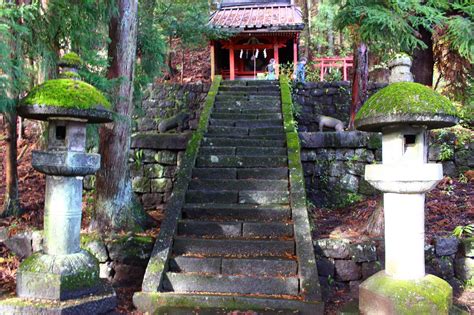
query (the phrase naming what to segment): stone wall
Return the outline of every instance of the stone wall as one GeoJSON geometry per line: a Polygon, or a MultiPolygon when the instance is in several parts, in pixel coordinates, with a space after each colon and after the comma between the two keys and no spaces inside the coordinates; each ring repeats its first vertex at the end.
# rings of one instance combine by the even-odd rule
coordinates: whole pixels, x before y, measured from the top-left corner
{"type": "Polygon", "coordinates": [[[171,195],[183,154],[192,131],[196,129],[204,100],[210,88],[210,84],[155,84],[149,87],[145,94],[141,109],[137,110],[138,114],[135,118],[134,133],[132,137],[130,157],[130,166],[132,182],[132,188],[146,210],[153,210],[162,207],[168,200],[171,195]],[[166,133],[159,133],[158,126],[163,119],[169,118],[179,113],[185,113],[189,115],[189,119],[181,126],[166,133]]]}
{"type": "MultiPolygon", "coordinates": [[[[314,245],[320,282],[322,287],[323,298],[327,298],[330,291],[335,288],[349,288],[354,297],[358,298],[358,287],[361,282],[384,268],[384,240],[380,238],[361,242],[352,242],[347,239],[322,239],[314,241],[314,245]]],[[[454,237],[439,237],[431,244],[425,245],[426,272],[444,279],[456,290],[461,290],[463,286],[471,284],[474,279],[474,238],[460,240],[454,237]]]]}
{"type": "Polygon", "coordinates": [[[210,87],[210,83],[174,84],[151,84],[145,92],[141,108],[137,109],[134,121],[134,131],[139,132],[158,132],[158,125],[164,119],[169,118],[179,113],[183,112],[189,114],[189,121],[179,131],[190,129],[196,129],[201,107],[210,87]]]}
{"type": "MultiPolygon", "coordinates": [[[[299,112],[297,119],[299,132],[313,132],[318,131],[318,116],[323,115],[332,117],[342,120],[347,127],[349,119],[349,111],[351,100],[351,86],[349,81],[338,81],[334,82],[308,82],[304,84],[299,83],[293,87],[293,99],[295,106],[299,112]]],[[[382,83],[369,83],[368,90],[370,95],[387,85],[382,83]]]]}
{"type": "Polygon", "coordinates": [[[359,200],[363,196],[376,194],[375,190],[363,179],[365,165],[381,160],[381,136],[376,133],[355,132],[304,132],[300,133],[302,151],[301,157],[305,178],[307,196],[313,204],[319,206],[342,207],[359,200]]]}
{"type": "MultiPolygon", "coordinates": [[[[365,165],[381,161],[381,135],[377,133],[367,133],[356,131],[352,132],[299,132],[302,150],[301,156],[304,172],[307,195],[311,202],[317,206],[342,207],[359,200],[366,196],[377,194],[376,190],[369,185],[364,179],[364,173],[365,165]]],[[[429,158],[430,162],[442,163],[445,176],[457,177],[467,170],[474,168],[474,142],[472,141],[473,133],[467,129],[456,128],[447,130],[438,130],[430,132],[430,141],[429,158]]]]}

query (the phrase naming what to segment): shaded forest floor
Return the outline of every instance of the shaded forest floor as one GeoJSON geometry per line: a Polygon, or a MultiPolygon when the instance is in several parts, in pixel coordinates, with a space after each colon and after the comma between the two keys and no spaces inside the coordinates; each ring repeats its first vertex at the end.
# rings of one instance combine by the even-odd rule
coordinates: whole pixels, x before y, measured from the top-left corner
{"type": "MultiPolygon", "coordinates": [[[[426,228],[427,242],[431,242],[435,236],[445,236],[451,234],[456,226],[474,222],[474,185],[473,178],[466,182],[461,182],[457,179],[445,178],[438,187],[427,195],[426,228]]],[[[19,218],[10,218],[0,219],[0,227],[10,226],[10,234],[33,228],[42,229],[43,217],[45,177],[31,168],[31,151],[39,147],[40,130],[37,124],[28,122],[22,140],[18,141],[19,183],[21,203],[24,214],[19,218]]],[[[365,231],[365,224],[376,208],[378,199],[372,198],[345,208],[332,210],[317,208],[312,209],[315,225],[318,232],[317,237],[345,237],[362,240],[371,236],[365,231]]],[[[0,242],[0,297],[14,295],[15,285],[15,275],[20,261],[0,242]]],[[[139,314],[133,307],[131,300],[133,293],[140,290],[140,282],[135,285],[116,288],[119,299],[118,313],[127,314],[139,314]]],[[[331,298],[331,302],[327,304],[327,314],[334,314],[339,307],[350,299],[349,290],[341,289],[334,292],[331,298]]],[[[4,153],[5,147],[4,132],[0,129],[0,158],[2,162],[0,166],[0,205],[2,205],[5,191],[4,153]]],[[[474,306],[474,292],[465,292],[455,297],[458,304],[474,306]]],[[[90,196],[85,196],[83,208],[88,209],[93,201],[90,196]]],[[[87,227],[89,210],[84,211],[83,229],[87,227]]],[[[151,235],[156,235],[159,229],[159,221],[153,230],[148,231],[151,235]]],[[[154,218],[160,219],[159,211],[154,218]]]]}

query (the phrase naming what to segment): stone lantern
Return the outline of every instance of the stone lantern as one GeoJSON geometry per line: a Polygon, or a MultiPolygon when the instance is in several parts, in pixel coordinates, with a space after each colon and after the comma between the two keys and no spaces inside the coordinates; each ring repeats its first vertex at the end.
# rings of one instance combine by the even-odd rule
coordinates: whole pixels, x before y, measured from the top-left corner
{"type": "Polygon", "coordinates": [[[382,164],[367,165],[365,171],[365,179],[373,186],[384,193],[385,237],[385,269],[369,278],[360,285],[359,296],[359,308],[362,314],[448,314],[452,301],[452,289],[446,281],[432,275],[425,274],[424,243],[425,245],[424,223],[425,193],[433,189],[443,177],[442,164],[427,163],[428,141],[427,130],[452,126],[457,123],[456,110],[449,100],[423,85],[410,82],[399,82],[390,85],[373,95],[364,105],[356,116],[355,126],[358,130],[382,133],[382,164]]]}
{"type": "Polygon", "coordinates": [[[78,79],[75,63],[69,63],[62,59],[60,65],[77,76],[48,81],[34,88],[22,101],[17,111],[22,117],[48,121],[48,142],[46,151],[33,151],[32,164],[37,171],[46,174],[46,188],[44,222],[44,251],[34,254],[21,263],[17,275],[17,298],[7,300],[0,304],[0,312],[25,314],[26,313],[102,313],[113,309],[116,304],[116,297],[112,287],[99,279],[99,265],[95,257],[80,248],[80,233],[81,225],[83,177],[96,172],[100,167],[100,154],[85,153],[86,143],[86,123],[103,123],[113,121],[109,102],[96,88],[78,79]]]}
{"type": "Polygon", "coordinates": [[[411,58],[407,55],[399,55],[394,58],[388,63],[388,67],[390,71],[389,83],[402,82],[413,82],[414,80],[413,75],[410,70],[411,70],[412,62],[411,58]]]}

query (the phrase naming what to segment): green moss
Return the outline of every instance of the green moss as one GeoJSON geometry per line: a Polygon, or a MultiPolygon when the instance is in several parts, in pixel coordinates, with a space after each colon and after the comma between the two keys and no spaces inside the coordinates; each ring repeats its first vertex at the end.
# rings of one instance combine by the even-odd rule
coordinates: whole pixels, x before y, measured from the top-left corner
{"type": "Polygon", "coordinates": [[[415,281],[394,279],[388,276],[382,271],[371,277],[362,284],[363,288],[371,291],[381,296],[388,298],[394,305],[394,310],[396,314],[447,314],[451,306],[452,294],[452,289],[446,281],[432,275],[427,275],[422,279],[415,281]]]}
{"type": "Polygon", "coordinates": [[[97,265],[96,268],[92,268],[84,267],[84,270],[80,270],[71,275],[65,275],[61,277],[61,288],[68,290],[74,290],[83,288],[87,288],[95,286],[99,281],[99,276],[98,272],[99,268],[97,265]]]}
{"type": "Polygon", "coordinates": [[[20,265],[19,270],[22,271],[28,272],[43,271],[47,269],[47,267],[40,258],[42,254],[38,252],[39,253],[35,253],[24,260],[20,265]]]}
{"type": "Polygon", "coordinates": [[[82,81],[67,79],[57,79],[55,80],[50,80],[32,89],[32,91],[22,100],[22,105],[38,105],[53,106],[76,109],[93,109],[97,107],[103,107],[109,109],[111,106],[109,102],[101,92],[91,85],[82,81]]]}
{"type": "Polygon", "coordinates": [[[448,99],[422,84],[410,82],[401,82],[391,84],[374,94],[362,107],[356,115],[356,120],[372,117],[383,116],[390,114],[412,114],[429,115],[440,114],[456,116],[456,108],[448,99]]]}
{"type": "Polygon", "coordinates": [[[84,247],[88,244],[94,241],[101,240],[101,238],[100,234],[96,233],[93,233],[89,234],[81,234],[80,242],[80,246],[83,247],[84,247]]]}
{"type": "Polygon", "coordinates": [[[60,78],[68,79],[72,79],[79,80],[81,79],[78,73],[71,71],[65,71],[60,73],[60,78]]]}
{"type": "Polygon", "coordinates": [[[82,65],[83,63],[82,59],[79,56],[79,55],[73,52],[69,52],[71,53],[66,53],[65,55],[61,57],[58,64],[61,66],[72,67],[78,67],[82,65]]]}

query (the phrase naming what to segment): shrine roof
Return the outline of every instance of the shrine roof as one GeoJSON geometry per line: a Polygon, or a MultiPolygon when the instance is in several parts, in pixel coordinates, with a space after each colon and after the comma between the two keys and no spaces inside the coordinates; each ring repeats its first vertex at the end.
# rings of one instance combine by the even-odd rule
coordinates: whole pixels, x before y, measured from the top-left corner
{"type": "Polygon", "coordinates": [[[277,31],[288,30],[301,31],[304,27],[301,9],[295,5],[277,4],[261,4],[259,5],[237,6],[223,7],[212,14],[209,21],[210,26],[217,28],[221,28],[233,31],[253,31],[257,30],[266,31],[277,31]]]}

